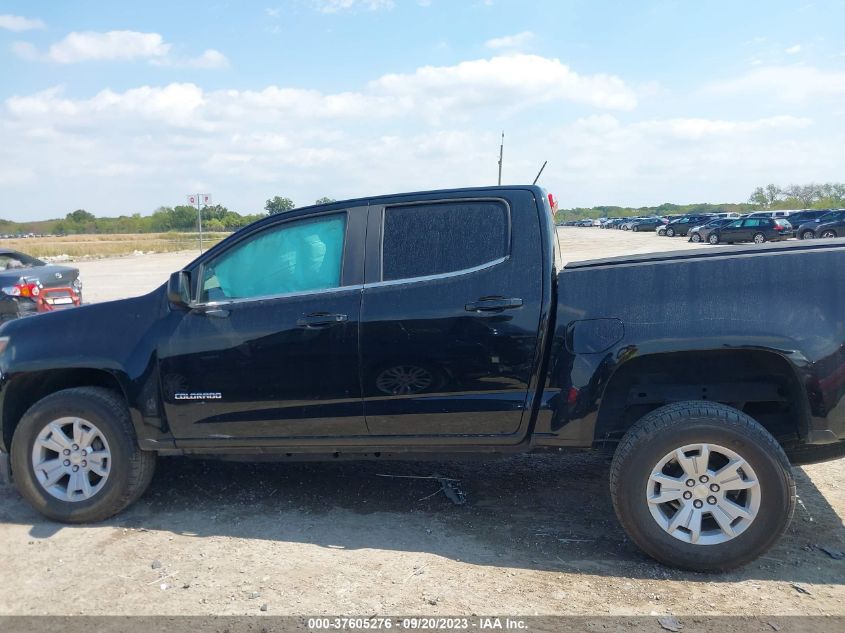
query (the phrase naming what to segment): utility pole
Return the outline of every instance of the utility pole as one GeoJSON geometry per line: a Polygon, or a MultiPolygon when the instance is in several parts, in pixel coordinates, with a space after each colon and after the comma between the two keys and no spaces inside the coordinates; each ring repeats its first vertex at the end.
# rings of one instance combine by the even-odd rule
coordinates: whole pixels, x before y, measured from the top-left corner
{"type": "Polygon", "coordinates": [[[500,150],[500,154],[498,164],[498,185],[501,186],[502,178],[503,151],[504,137],[504,132],[502,132],[501,139],[500,150]]]}
{"type": "Polygon", "coordinates": [[[204,194],[190,194],[186,196],[188,201],[192,206],[196,204],[198,215],[199,247],[201,255],[203,251],[203,237],[201,211],[203,207],[209,205],[212,199],[211,194],[206,193],[204,194]]]}

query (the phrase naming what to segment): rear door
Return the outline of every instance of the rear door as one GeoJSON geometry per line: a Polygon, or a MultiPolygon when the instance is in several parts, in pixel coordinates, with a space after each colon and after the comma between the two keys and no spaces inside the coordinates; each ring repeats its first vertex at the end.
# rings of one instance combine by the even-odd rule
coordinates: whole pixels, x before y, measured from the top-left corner
{"type": "Polygon", "coordinates": [[[522,420],[537,347],[543,287],[543,259],[538,213],[531,191],[495,191],[491,197],[465,195],[448,200],[402,199],[370,207],[365,280],[361,316],[362,388],[365,414],[370,434],[378,436],[448,436],[469,435],[499,437],[518,432],[522,420]]]}

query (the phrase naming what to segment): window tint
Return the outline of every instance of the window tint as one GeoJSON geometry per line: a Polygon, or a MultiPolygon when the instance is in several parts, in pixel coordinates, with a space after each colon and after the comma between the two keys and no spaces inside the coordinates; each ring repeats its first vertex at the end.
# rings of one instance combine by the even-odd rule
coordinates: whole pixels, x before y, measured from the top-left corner
{"type": "Polygon", "coordinates": [[[276,226],[236,245],[207,264],[204,270],[201,298],[203,302],[277,295],[287,293],[338,287],[340,283],[346,218],[345,213],[292,222],[276,226]]]}
{"type": "Polygon", "coordinates": [[[743,221],[741,220],[736,220],[738,221],[729,222],[731,223],[727,224],[725,228],[738,228],[742,225],[743,221]]]}
{"type": "Polygon", "coordinates": [[[382,279],[386,281],[453,272],[480,265],[505,256],[508,251],[509,225],[507,208],[503,204],[494,202],[465,202],[392,207],[385,208],[382,259],[383,264],[382,279]]]}

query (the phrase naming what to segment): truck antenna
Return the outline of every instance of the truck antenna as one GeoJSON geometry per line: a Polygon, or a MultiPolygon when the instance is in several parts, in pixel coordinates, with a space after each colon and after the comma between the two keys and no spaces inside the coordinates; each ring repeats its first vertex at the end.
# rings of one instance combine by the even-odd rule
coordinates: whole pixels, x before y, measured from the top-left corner
{"type": "Polygon", "coordinates": [[[498,164],[498,185],[501,186],[502,173],[503,153],[504,137],[504,133],[502,130],[500,149],[500,154],[498,164]]]}
{"type": "Polygon", "coordinates": [[[546,160],[541,167],[539,171],[532,184],[536,185],[548,161],[546,160]]]}

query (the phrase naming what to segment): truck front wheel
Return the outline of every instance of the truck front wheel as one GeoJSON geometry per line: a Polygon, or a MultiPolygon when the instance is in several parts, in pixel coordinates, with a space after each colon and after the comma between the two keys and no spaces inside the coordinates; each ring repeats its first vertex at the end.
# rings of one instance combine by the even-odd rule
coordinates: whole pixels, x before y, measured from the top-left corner
{"type": "Polygon", "coordinates": [[[84,387],[59,391],[40,400],[25,413],[14,433],[10,453],[13,476],[18,490],[36,510],[53,520],[70,523],[92,522],[107,519],[135,501],[144,491],[152,478],[156,455],[139,449],[126,406],[116,394],[103,388],[84,387]]]}
{"type": "Polygon", "coordinates": [[[777,441],[756,421],[733,407],[706,401],[690,401],[664,406],[646,415],[626,433],[615,453],[611,469],[610,482],[613,504],[620,522],[632,540],[651,557],[670,566],[697,571],[720,572],[739,567],[759,557],[779,539],[793,517],[796,495],[788,459],[777,441]]]}

